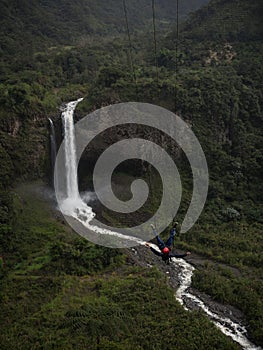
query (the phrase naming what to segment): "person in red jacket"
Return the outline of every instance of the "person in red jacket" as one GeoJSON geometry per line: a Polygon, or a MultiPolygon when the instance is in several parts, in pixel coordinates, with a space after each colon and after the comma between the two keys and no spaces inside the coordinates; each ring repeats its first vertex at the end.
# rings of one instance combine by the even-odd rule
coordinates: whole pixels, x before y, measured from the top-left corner
{"type": "Polygon", "coordinates": [[[179,222],[175,222],[173,227],[170,232],[170,235],[168,239],[165,244],[159,236],[154,225],[151,225],[156,237],[158,246],[160,250],[161,251],[158,251],[152,247],[151,246],[148,242],[145,245],[149,248],[150,248],[152,252],[158,256],[160,256],[164,262],[166,262],[168,265],[172,257],[181,258],[183,258],[191,254],[190,252],[187,252],[183,254],[176,254],[171,251],[171,247],[173,243],[175,234],[176,234],[176,227],[178,223],[179,222]]]}

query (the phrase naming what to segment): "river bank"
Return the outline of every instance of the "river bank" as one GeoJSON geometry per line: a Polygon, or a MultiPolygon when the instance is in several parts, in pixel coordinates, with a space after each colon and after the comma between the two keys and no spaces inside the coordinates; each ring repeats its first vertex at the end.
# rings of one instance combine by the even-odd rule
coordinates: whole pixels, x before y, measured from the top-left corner
{"type": "MultiPolygon", "coordinates": [[[[184,259],[174,259],[169,265],[165,264],[162,260],[147,249],[143,247],[137,247],[129,250],[129,257],[131,263],[150,268],[154,265],[167,276],[167,283],[175,289],[175,295],[177,300],[188,310],[198,310],[206,313],[209,318],[223,333],[231,338],[240,345],[240,349],[249,350],[262,350],[262,348],[252,343],[247,330],[248,325],[242,312],[231,305],[223,304],[216,302],[211,296],[190,286],[194,269],[203,269],[205,259],[197,254],[193,254],[183,260],[184,259]]],[[[240,273],[237,268],[233,268],[238,275],[240,273]]],[[[210,260],[210,263],[219,265],[218,264],[210,260]]],[[[178,250],[177,253],[183,253],[182,251],[178,250]]],[[[221,264],[225,269],[226,265],[221,264]]]]}

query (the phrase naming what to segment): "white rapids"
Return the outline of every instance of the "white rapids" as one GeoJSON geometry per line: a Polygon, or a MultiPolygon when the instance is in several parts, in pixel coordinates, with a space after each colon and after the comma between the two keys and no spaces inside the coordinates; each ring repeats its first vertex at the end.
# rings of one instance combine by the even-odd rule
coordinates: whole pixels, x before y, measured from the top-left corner
{"type": "Polygon", "coordinates": [[[187,311],[186,300],[190,300],[194,305],[203,310],[217,327],[226,335],[231,337],[235,341],[242,346],[243,350],[262,350],[262,348],[255,345],[247,339],[247,332],[246,328],[238,323],[233,322],[230,318],[223,317],[211,311],[207,305],[201,300],[196,296],[190,293],[189,290],[191,284],[194,267],[183,259],[177,259],[173,258],[173,264],[174,264],[180,267],[180,275],[179,273],[180,286],[176,293],[176,298],[187,311]]]}

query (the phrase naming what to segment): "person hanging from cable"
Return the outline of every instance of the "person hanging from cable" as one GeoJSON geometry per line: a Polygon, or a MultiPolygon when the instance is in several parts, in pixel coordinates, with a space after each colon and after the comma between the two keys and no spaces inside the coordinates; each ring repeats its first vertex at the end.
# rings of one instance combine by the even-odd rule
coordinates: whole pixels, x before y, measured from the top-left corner
{"type": "Polygon", "coordinates": [[[176,254],[171,251],[171,249],[174,239],[176,232],[176,228],[179,222],[175,222],[172,229],[171,229],[169,238],[168,239],[165,244],[159,236],[154,225],[152,224],[151,226],[156,237],[158,246],[160,250],[161,251],[158,251],[152,247],[151,246],[147,241],[145,244],[146,246],[151,249],[152,252],[158,256],[160,256],[165,263],[168,265],[172,257],[181,258],[183,258],[191,254],[190,252],[187,252],[183,254],[176,254]]]}

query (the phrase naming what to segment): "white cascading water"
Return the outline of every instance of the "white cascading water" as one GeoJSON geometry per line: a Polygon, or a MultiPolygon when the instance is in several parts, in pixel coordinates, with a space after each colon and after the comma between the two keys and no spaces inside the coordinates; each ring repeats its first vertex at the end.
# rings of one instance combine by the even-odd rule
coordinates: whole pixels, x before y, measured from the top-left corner
{"type": "Polygon", "coordinates": [[[189,290],[191,283],[194,267],[184,260],[182,259],[177,259],[173,258],[173,263],[180,267],[180,275],[179,273],[180,286],[176,293],[176,299],[182,304],[187,311],[188,309],[185,303],[187,300],[192,302],[196,306],[203,310],[217,327],[226,335],[231,337],[235,341],[242,346],[243,350],[262,350],[262,348],[258,347],[248,340],[246,336],[247,332],[246,328],[244,326],[232,321],[231,318],[223,317],[211,311],[207,305],[201,300],[197,297],[189,292],[189,290]]]}
{"type": "Polygon", "coordinates": [[[77,173],[76,150],[74,123],[74,111],[78,103],[84,99],[82,98],[71,102],[67,104],[65,109],[62,113],[62,117],[64,129],[65,155],[66,171],[67,191],[67,197],[76,200],[79,198],[78,181],[77,173]]]}
{"type": "MultiPolygon", "coordinates": [[[[104,235],[113,235],[122,239],[132,240],[139,245],[144,245],[146,242],[137,238],[123,235],[123,234],[100,228],[91,224],[90,223],[95,216],[92,210],[79,196],[77,170],[76,153],[74,127],[74,121],[73,117],[74,111],[78,103],[84,99],[80,98],[67,104],[62,114],[64,128],[65,146],[66,175],[67,183],[67,192],[68,198],[65,199],[65,205],[61,207],[62,212],[73,217],[78,220],[89,229],[104,235]]],[[[245,350],[262,350],[262,348],[255,345],[248,340],[246,336],[247,332],[244,326],[234,322],[228,318],[222,317],[211,311],[207,305],[197,297],[189,292],[189,288],[191,283],[194,267],[183,259],[177,259],[173,258],[173,264],[179,266],[180,270],[179,276],[180,286],[176,293],[176,299],[188,310],[185,300],[189,300],[205,312],[216,326],[226,335],[231,337],[236,342],[245,350]]],[[[150,245],[158,250],[158,247],[153,244],[150,245]]]]}
{"type": "Polygon", "coordinates": [[[69,102],[64,108],[62,114],[62,118],[64,131],[65,165],[66,176],[67,196],[64,201],[60,204],[60,208],[64,215],[70,216],[78,220],[86,227],[90,230],[103,235],[111,235],[120,238],[120,239],[131,240],[137,243],[141,244],[136,238],[123,235],[123,234],[95,226],[90,223],[95,216],[95,214],[92,210],[81,198],[79,194],[78,185],[76,150],[75,136],[74,119],[74,111],[78,103],[82,101],[83,97],[77,100],[69,102]]]}

